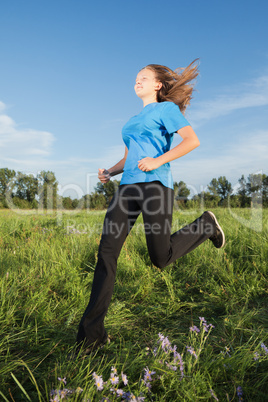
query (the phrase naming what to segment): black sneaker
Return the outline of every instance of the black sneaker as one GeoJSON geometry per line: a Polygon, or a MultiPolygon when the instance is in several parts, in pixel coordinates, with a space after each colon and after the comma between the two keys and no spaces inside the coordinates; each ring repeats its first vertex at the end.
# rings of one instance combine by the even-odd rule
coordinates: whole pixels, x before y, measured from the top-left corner
{"type": "Polygon", "coordinates": [[[210,211],[206,211],[211,217],[213,220],[216,226],[216,233],[212,236],[209,238],[212,242],[215,247],[219,249],[224,247],[225,243],[225,237],[224,233],[217,220],[214,214],[210,211]]]}
{"type": "Polygon", "coordinates": [[[84,355],[87,355],[91,353],[96,351],[98,349],[102,349],[105,345],[110,344],[111,340],[109,336],[106,334],[100,343],[96,343],[84,349],[83,352],[84,355]]]}
{"type": "Polygon", "coordinates": [[[101,342],[96,342],[91,345],[92,346],[86,347],[84,346],[82,342],[74,348],[71,353],[68,354],[68,360],[72,361],[77,359],[78,357],[82,358],[82,359],[86,357],[90,354],[95,352],[99,349],[103,349],[105,345],[110,344],[111,340],[111,338],[106,334],[102,340],[101,342]]]}

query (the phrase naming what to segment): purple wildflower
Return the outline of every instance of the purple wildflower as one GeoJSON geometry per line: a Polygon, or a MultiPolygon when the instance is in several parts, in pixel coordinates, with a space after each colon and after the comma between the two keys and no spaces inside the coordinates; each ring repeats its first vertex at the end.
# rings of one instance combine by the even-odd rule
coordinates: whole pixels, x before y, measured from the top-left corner
{"type": "Polygon", "coordinates": [[[261,348],[264,350],[265,354],[268,354],[268,349],[263,342],[262,344],[261,342],[261,348]]]}
{"type": "Polygon", "coordinates": [[[258,352],[255,352],[254,355],[254,360],[257,361],[259,359],[260,355],[258,352]]]}
{"type": "Polygon", "coordinates": [[[219,401],[214,392],[211,388],[210,390],[209,390],[213,398],[217,401],[219,401]]]}
{"type": "Polygon", "coordinates": [[[135,401],[140,401],[140,399],[135,397],[132,393],[128,392],[123,395],[123,399],[126,399],[128,401],[133,401],[137,402],[135,401]]]}
{"type": "Polygon", "coordinates": [[[170,351],[171,347],[171,344],[168,338],[169,337],[164,337],[161,341],[161,346],[162,348],[166,353],[170,351]]]}
{"type": "Polygon", "coordinates": [[[144,385],[150,390],[152,387],[151,383],[144,380],[144,385]]]}
{"type": "Polygon", "coordinates": [[[237,388],[237,395],[240,399],[243,395],[243,393],[242,388],[243,387],[239,386],[237,388]]]}
{"type": "Polygon", "coordinates": [[[113,366],[112,365],[111,371],[115,374],[117,374],[117,369],[113,366]]]}
{"type": "Polygon", "coordinates": [[[96,385],[98,391],[99,391],[103,390],[103,381],[101,377],[99,377],[97,381],[96,379],[95,385],[96,385]]]}
{"type": "Polygon", "coordinates": [[[177,371],[177,366],[173,366],[167,362],[165,362],[167,366],[170,370],[177,371]]]}
{"type": "Polygon", "coordinates": [[[64,383],[65,386],[67,382],[66,380],[66,377],[62,378],[58,377],[58,379],[59,381],[64,383]]]}
{"type": "Polygon", "coordinates": [[[192,355],[195,356],[196,360],[198,358],[196,354],[196,353],[192,347],[186,346],[187,351],[192,355]]]}
{"type": "Polygon", "coordinates": [[[207,324],[207,322],[204,317],[199,317],[200,321],[200,324],[203,325],[204,331],[207,332],[208,332],[210,328],[215,328],[215,326],[211,324],[207,324]]]}
{"type": "Polygon", "coordinates": [[[197,327],[196,326],[192,326],[191,328],[190,326],[190,331],[192,332],[199,333],[200,331],[201,330],[197,327]]]}
{"type": "Polygon", "coordinates": [[[182,358],[180,354],[176,351],[173,352],[174,357],[174,361],[177,362],[177,361],[181,361],[182,358]]]}
{"type": "Polygon", "coordinates": [[[150,371],[147,366],[144,370],[145,370],[144,378],[144,382],[152,381],[152,375],[156,374],[155,373],[154,371],[150,371]]]}
{"type": "Polygon", "coordinates": [[[177,349],[177,345],[174,345],[173,348],[171,346],[170,351],[174,353],[174,351],[175,353],[177,349]]]}
{"type": "Polygon", "coordinates": [[[145,374],[144,375],[143,381],[145,385],[148,389],[151,389],[151,383],[150,383],[153,379],[152,380],[152,375],[156,374],[155,373],[154,371],[150,371],[147,366],[144,370],[145,370],[145,374]]]}
{"type": "Polygon", "coordinates": [[[112,384],[113,385],[114,385],[118,384],[119,380],[119,378],[117,375],[116,377],[114,373],[111,373],[110,380],[112,384]]]}
{"type": "Polygon", "coordinates": [[[95,381],[95,385],[96,385],[98,391],[104,390],[103,389],[103,381],[102,376],[100,376],[96,375],[95,371],[92,375],[95,381]]]}
{"type": "Polygon", "coordinates": [[[179,364],[181,373],[181,378],[185,377],[184,376],[184,363],[182,359],[182,357],[178,352],[174,351],[174,360],[175,364],[178,360],[179,364]]]}
{"type": "Polygon", "coordinates": [[[50,396],[54,397],[50,399],[50,402],[58,402],[62,399],[66,397],[67,395],[72,393],[73,391],[68,389],[65,389],[61,390],[53,390],[50,392],[50,396]]]}
{"type": "Polygon", "coordinates": [[[50,402],[60,402],[60,399],[58,395],[56,395],[52,398],[50,398],[50,402]]]}
{"type": "Polygon", "coordinates": [[[157,335],[159,336],[159,340],[161,344],[162,349],[167,353],[168,352],[172,349],[171,344],[168,338],[169,337],[165,337],[160,333],[157,335]]]}
{"type": "Polygon", "coordinates": [[[116,392],[117,396],[123,396],[124,395],[124,391],[121,389],[117,389],[116,392]]]}
{"type": "Polygon", "coordinates": [[[121,373],[122,380],[125,386],[128,384],[128,380],[126,375],[123,373],[121,373]]]}

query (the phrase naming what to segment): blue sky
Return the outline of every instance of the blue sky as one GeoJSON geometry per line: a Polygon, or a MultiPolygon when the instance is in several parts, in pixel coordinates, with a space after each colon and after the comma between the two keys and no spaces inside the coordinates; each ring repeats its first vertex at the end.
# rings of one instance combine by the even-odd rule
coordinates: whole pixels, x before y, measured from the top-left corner
{"type": "MultiPolygon", "coordinates": [[[[185,115],[196,131],[201,143],[198,149],[171,164],[174,180],[183,180],[191,189],[193,194],[205,188],[212,178],[224,175],[235,186],[241,176],[261,171],[268,175],[268,36],[267,23],[268,1],[236,1],[194,0],[190,2],[175,0],[165,2],[158,0],[113,1],[67,0],[1,1],[0,31],[0,166],[36,175],[41,169],[55,172],[62,194],[80,198],[84,194],[92,191],[97,182],[97,171],[99,167],[109,168],[123,156],[124,146],[121,137],[121,129],[128,119],[142,110],[142,102],[136,96],[133,89],[136,75],[139,69],[150,63],[164,64],[171,68],[184,67],[196,58],[200,58],[200,72],[192,104],[185,115]]],[[[174,141],[174,146],[179,142],[179,138],[174,141]]]]}

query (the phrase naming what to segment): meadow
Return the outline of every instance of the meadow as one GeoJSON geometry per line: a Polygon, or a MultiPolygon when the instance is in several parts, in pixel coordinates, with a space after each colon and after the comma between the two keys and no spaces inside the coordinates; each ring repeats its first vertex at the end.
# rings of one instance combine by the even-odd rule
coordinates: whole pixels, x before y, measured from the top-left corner
{"type": "MultiPolygon", "coordinates": [[[[268,325],[267,304],[268,282],[267,270],[268,252],[268,210],[261,211],[261,216],[250,209],[218,209],[214,210],[226,234],[227,243],[224,249],[217,251],[209,240],[173,264],[161,270],[153,266],[149,258],[140,218],[127,239],[119,259],[114,293],[105,324],[112,341],[90,355],[71,358],[79,320],[88,302],[105,212],[79,211],[72,213],[0,211],[0,287],[1,291],[0,314],[0,399],[7,402],[29,401],[158,401],[268,401],[268,325]]],[[[173,225],[175,231],[200,215],[200,211],[175,211],[173,225]]]]}

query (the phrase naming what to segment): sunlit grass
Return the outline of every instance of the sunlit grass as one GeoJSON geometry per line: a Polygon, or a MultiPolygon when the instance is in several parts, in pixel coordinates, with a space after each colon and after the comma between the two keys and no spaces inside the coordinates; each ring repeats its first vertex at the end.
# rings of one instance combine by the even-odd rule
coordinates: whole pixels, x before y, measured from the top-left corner
{"type": "MultiPolygon", "coordinates": [[[[140,217],[125,243],[119,258],[115,289],[105,324],[111,338],[110,344],[86,358],[68,359],[74,344],[78,324],[89,298],[100,238],[104,213],[34,213],[21,214],[13,211],[0,211],[0,357],[0,396],[7,401],[47,401],[65,395],[55,391],[66,391],[65,400],[78,401],[122,400],[116,393],[121,388],[125,394],[156,401],[242,400],[265,401],[268,378],[267,353],[267,309],[268,211],[262,211],[262,230],[252,230],[244,224],[252,218],[252,210],[235,210],[232,215],[228,209],[219,209],[215,212],[226,233],[227,243],[223,250],[216,250],[209,241],[165,269],[161,270],[152,265],[148,255],[140,217]],[[174,372],[170,354],[163,351],[159,342],[159,332],[168,339],[182,357],[185,376],[181,378],[180,365],[174,372]],[[189,328],[195,326],[202,329],[199,317],[203,317],[214,326],[209,333],[193,333],[189,328]],[[113,388],[110,380],[112,367],[117,369],[120,382],[113,388]],[[149,388],[144,381],[145,367],[154,372],[149,388]],[[93,376],[94,372],[104,380],[103,390],[97,390],[93,376]],[[197,359],[187,350],[186,346],[200,352],[197,359]],[[128,385],[122,384],[121,371],[127,375],[128,385]],[[237,387],[242,387],[243,398],[237,392],[237,387]]],[[[197,217],[199,212],[174,213],[174,230],[197,217]]]]}

